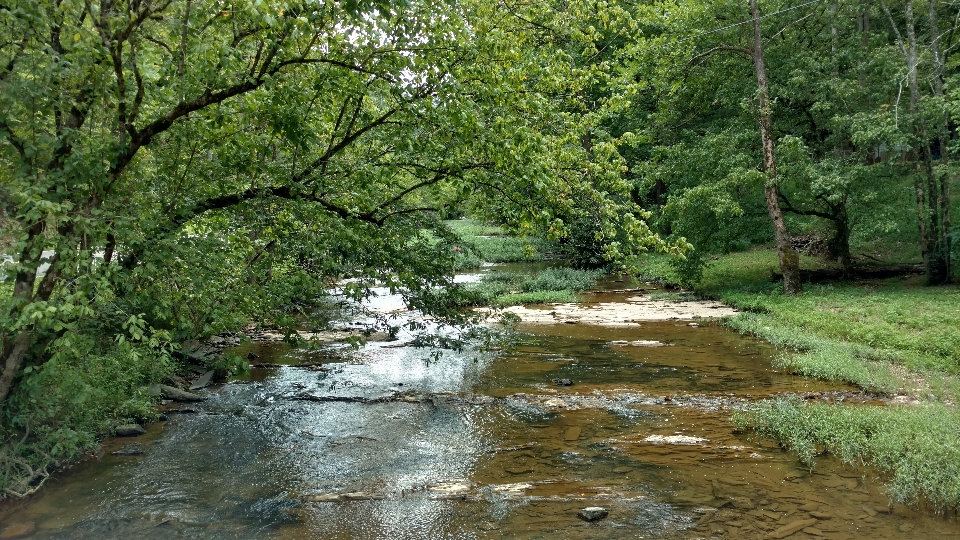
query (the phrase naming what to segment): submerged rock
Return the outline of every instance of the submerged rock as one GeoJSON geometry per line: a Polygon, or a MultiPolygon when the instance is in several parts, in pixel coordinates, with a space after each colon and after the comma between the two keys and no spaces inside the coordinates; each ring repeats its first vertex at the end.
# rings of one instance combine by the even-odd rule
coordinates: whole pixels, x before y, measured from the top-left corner
{"type": "Polygon", "coordinates": [[[115,434],[122,437],[139,436],[147,433],[147,431],[141,426],[137,424],[128,424],[115,427],[115,434]]]}
{"type": "Polygon", "coordinates": [[[339,494],[333,493],[331,494],[321,494],[311,495],[304,497],[304,500],[308,502],[337,502],[343,500],[339,494]]]}
{"type": "Polygon", "coordinates": [[[657,347],[664,346],[666,345],[662,342],[654,340],[637,340],[633,341],[621,340],[610,341],[611,345],[629,346],[642,347],[657,347]]]}
{"type": "Polygon", "coordinates": [[[464,482],[441,482],[429,488],[429,491],[436,497],[445,499],[464,498],[471,489],[472,488],[472,484],[464,482]]]}
{"type": "Polygon", "coordinates": [[[585,521],[590,522],[597,521],[601,519],[606,518],[609,514],[608,510],[602,507],[589,507],[582,509],[578,512],[577,517],[585,521]]]}
{"type": "Polygon", "coordinates": [[[23,523],[9,526],[0,531],[0,538],[4,539],[11,538],[15,538],[23,536],[33,532],[35,526],[33,522],[23,523]]]}
{"type": "Polygon", "coordinates": [[[365,492],[351,492],[339,494],[335,493],[308,495],[301,499],[307,502],[334,502],[357,501],[361,501],[375,499],[381,499],[384,497],[365,492]]]}
{"type": "Polygon", "coordinates": [[[140,445],[135,443],[135,444],[128,445],[119,450],[112,452],[112,455],[121,456],[132,456],[143,455],[143,450],[140,445]]]}
{"type": "Polygon", "coordinates": [[[384,498],[373,494],[365,492],[350,492],[341,494],[342,500],[351,501],[359,501],[375,499],[380,499],[384,498]]]}
{"type": "Polygon", "coordinates": [[[782,539],[804,529],[811,527],[817,524],[817,519],[809,519],[807,520],[798,520],[783,526],[768,534],[767,534],[765,538],[770,539],[782,539]]]}
{"type": "Polygon", "coordinates": [[[683,435],[672,435],[668,436],[660,435],[651,435],[642,440],[645,442],[659,444],[690,445],[697,445],[709,442],[709,439],[683,435]]]}
{"type": "Polygon", "coordinates": [[[497,485],[493,486],[493,491],[509,495],[523,495],[528,490],[534,488],[533,484],[525,482],[520,482],[518,483],[512,483],[497,485]]]}

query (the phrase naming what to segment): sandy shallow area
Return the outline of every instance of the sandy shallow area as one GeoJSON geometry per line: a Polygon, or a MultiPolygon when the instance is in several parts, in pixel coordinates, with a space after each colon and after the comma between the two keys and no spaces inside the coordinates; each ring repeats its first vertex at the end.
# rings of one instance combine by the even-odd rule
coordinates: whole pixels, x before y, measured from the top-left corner
{"type": "Polygon", "coordinates": [[[647,321],[711,319],[735,315],[737,311],[730,307],[715,301],[686,301],[652,300],[645,296],[627,296],[621,301],[589,303],[567,303],[542,306],[509,306],[504,311],[517,315],[523,323],[542,324],[584,324],[608,326],[628,326],[647,321]]]}

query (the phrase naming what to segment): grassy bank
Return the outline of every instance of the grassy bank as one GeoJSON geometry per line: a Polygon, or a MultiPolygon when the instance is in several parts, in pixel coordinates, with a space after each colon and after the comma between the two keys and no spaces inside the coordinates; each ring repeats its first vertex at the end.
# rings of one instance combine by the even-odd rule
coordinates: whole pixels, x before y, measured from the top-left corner
{"type": "Polygon", "coordinates": [[[574,302],[579,300],[577,293],[593,287],[597,279],[601,274],[597,272],[567,268],[546,268],[535,273],[507,272],[493,272],[484,276],[480,282],[466,286],[465,304],[476,306],[503,306],[523,304],[539,304],[559,302],[574,302]]]}
{"type": "MultiPolygon", "coordinates": [[[[781,347],[785,353],[777,361],[779,366],[801,374],[825,379],[851,382],[867,390],[891,393],[899,391],[951,401],[956,400],[960,393],[953,385],[954,375],[960,374],[960,290],[956,287],[925,287],[921,276],[825,284],[807,284],[803,295],[787,296],[780,293],[780,283],[771,279],[771,271],[777,267],[776,253],[772,251],[754,251],[727,255],[712,262],[695,288],[698,294],[719,300],[745,311],[727,323],[740,332],[755,335],[781,347]]],[[[645,279],[674,282],[676,277],[666,258],[653,256],[644,261],[640,270],[645,279]]],[[[825,265],[817,259],[803,257],[800,262],[803,269],[821,269],[825,265]]]]}
{"type": "Polygon", "coordinates": [[[960,416],[954,407],[940,403],[929,403],[907,406],[868,406],[809,404],[799,399],[780,398],[760,402],[747,411],[735,415],[734,421],[740,428],[751,429],[780,441],[789,448],[797,452],[802,461],[812,467],[817,455],[828,452],[854,466],[866,463],[876,468],[884,475],[889,496],[897,502],[927,507],[940,512],[957,510],[960,502],[960,441],[956,435],[960,430],[960,416]]]}
{"type": "MultiPolygon", "coordinates": [[[[484,275],[480,282],[468,285],[458,293],[454,303],[464,306],[503,306],[523,304],[537,304],[578,301],[578,293],[593,287],[601,272],[565,268],[546,268],[535,272],[519,272],[497,271],[484,275]]],[[[464,219],[445,221],[446,225],[463,239],[465,249],[461,253],[458,269],[463,270],[480,268],[485,263],[541,262],[555,259],[554,245],[541,239],[508,236],[498,227],[471,220],[464,219]]]]}
{"type": "MultiPolygon", "coordinates": [[[[739,425],[773,437],[798,452],[803,460],[811,464],[816,453],[832,452],[851,464],[869,463],[888,475],[891,496],[898,501],[929,504],[940,510],[960,507],[960,443],[957,436],[960,416],[955,406],[960,399],[960,290],[956,286],[925,287],[921,276],[824,284],[806,284],[803,295],[783,296],[780,285],[770,277],[777,264],[776,253],[771,250],[726,255],[713,261],[694,290],[700,295],[720,300],[744,311],[726,323],[739,332],[754,335],[778,346],[783,353],[774,361],[776,366],[800,374],[830,380],[850,382],[868,391],[905,394],[913,405],[876,407],[809,404],[795,400],[765,400],[736,418],[739,425]]],[[[645,279],[676,283],[678,278],[666,258],[653,256],[642,262],[641,273],[645,279]]],[[[807,271],[825,267],[820,260],[803,257],[800,266],[807,271]]]]}
{"type": "Polygon", "coordinates": [[[445,221],[446,225],[464,240],[464,249],[458,262],[458,269],[470,269],[479,268],[484,262],[491,263],[532,262],[554,259],[554,246],[543,240],[531,237],[520,238],[508,235],[497,226],[464,219],[445,221]]]}

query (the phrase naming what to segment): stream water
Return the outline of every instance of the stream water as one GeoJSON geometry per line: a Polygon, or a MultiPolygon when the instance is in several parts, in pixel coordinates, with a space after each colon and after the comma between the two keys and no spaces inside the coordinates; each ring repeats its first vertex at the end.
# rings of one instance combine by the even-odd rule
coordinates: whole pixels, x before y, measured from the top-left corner
{"type": "MultiPolygon", "coordinates": [[[[80,464],[49,483],[36,497],[0,508],[0,537],[71,538],[387,539],[558,538],[771,538],[791,531],[790,538],[960,538],[958,523],[889,503],[874,472],[852,468],[825,457],[811,473],[771,441],[735,433],[728,418],[744,401],[787,392],[835,394],[848,388],[776,372],[770,366],[772,348],[709,323],[695,328],[680,320],[609,327],[577,324],[527,325],[520,347],[505,354],[446,354],[434,360],[427,351],[390,342],[370,343],[356,351],[338,344],[318,351],[291,349],[284,344],[252,343],[240,349],[282,367],[254,370],[250,377],[211,390],[209,400],[196,406],[171,405],[167,421],[149,426],[149,433],[137,440],[145,450],[141,456],[111,456],[132,439],[107,440],[103,457],[80,464]],[[592,523],[577,518],[580,508],[603,506],[610,516],[592,523]],[[638,340],[662,342],[663,346],[633,346],[638,340]],[[553,379],[570,379],[572,386],[556,386],[553,379]]],[[[375,307],[386,311],[398,305],[395,297],[382,296],[375,307]]],[[[606,302],[620,293],[604,293],[606,302]]]]}

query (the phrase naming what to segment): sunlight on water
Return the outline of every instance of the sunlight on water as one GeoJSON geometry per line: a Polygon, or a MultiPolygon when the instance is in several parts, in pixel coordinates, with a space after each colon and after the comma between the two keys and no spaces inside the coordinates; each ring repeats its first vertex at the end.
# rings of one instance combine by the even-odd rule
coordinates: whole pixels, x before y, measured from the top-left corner
{"type": "MultiPolygon", "coordinates": [[[[898,506],[890,509],[874,472],[845,468],[826,458],[812,474],[770,442],[734,433],[727,419],[743,401],[782,392],[826,392],[850,389],[776,372],[770,368],[771,347],[709,324],[694,328],[679,320],[613,328],[579,325],[526,326],[524,340],[516,350],[499,356],[447,353],[434,360],[429,351],[383,342],[369,344],[357,351],[336,344],[319,351],[291,349],[285,344],[248,344],[240,352],[256,352],[264,362],[284,364],[213,390],[208,401],[190,408],[172,403],[169,421],[151,426],[141,442],[145,455],[123,458],[109,454],[132,440],[107,440],[104,455],[75,467],[30,500],[6,506],[0,517],[4,527],[18,525],[35,538],[360,538],[396,540],[410,538],[767,538],[796,527],[793,538],[869,538],[957,537],[957,524],[898,506]],[[589,506],[604,506],[610,516],[592,524],[577,518],[578,511],[589,506]],[[307,369],[294,366],[303,360],[315,365],[307,369]],[[570,386],[558,386],[553,380],[569,380],[570,386]]],[[[400,298],[381,292],[369,305],[381,313],[403,308],[400,298]]]]}

